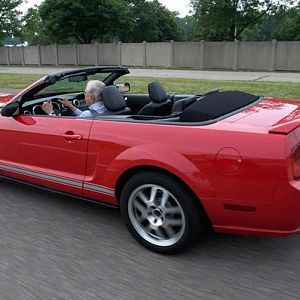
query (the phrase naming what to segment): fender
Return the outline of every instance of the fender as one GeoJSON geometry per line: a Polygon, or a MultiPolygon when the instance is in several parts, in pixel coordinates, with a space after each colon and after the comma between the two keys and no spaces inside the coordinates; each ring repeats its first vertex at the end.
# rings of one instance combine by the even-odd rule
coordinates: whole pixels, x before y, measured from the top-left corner
{"type": "Polygon", "coordinates": [[[150,144],[143,144],[128,149],[119,154],[111,164],[107,168],[104,177],[103,185],[108,186],[113,185],[114,189],[118,180],[126,171],[135,167],[146,166],[158,167],[173,174],[180,179],[200,198],[213,197],[214,192],[213,188],[208,179],[193,163],[180,153],[173,148],[160,145],[150,144]]]}
{"type": "Polygon", "coordinates": [[[15,95],[5,94],[0,94],[0,106],[1,108],[3,102],[3,104],[5,103],[12,99],[15,95]]]}

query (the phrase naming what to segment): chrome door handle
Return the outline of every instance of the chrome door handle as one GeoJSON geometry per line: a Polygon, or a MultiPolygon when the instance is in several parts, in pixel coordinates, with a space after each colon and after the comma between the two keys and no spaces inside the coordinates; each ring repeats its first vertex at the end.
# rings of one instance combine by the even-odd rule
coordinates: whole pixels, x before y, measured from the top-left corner
{"type": "Polygon", "coordinates": [[[68,140],[81,140],[82,138],[82,136],[77,134],[62,134],[62,138],[63,137],[68,140]]]}

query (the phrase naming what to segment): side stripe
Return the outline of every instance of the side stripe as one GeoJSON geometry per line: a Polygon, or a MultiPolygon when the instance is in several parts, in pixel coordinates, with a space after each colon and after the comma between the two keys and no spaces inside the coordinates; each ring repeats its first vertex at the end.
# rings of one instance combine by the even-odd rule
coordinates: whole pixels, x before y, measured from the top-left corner
{"type": "Polygon", "coordinates": [[[78,181],[67,179],[61,177],[50,175],[46,173],[34,171],[22,168],[6,165],[0,163],[0,169],[17,173],[24,175],[26,175],[40,179],[44,179],[50,181],[66,185],[69,185],[80,188],[82,187],[82,182],[78,181]]]}
{"type": "MultiPolygon", "coordinates": [[[[37,171],[33,171],[28,169],[17,167],[1,163],[0,164],[0,169],[13,172],[16,173],[40,179],[45,179],[45,180],[61,184],[75,187],[80,188],[82,188],[82,183],[83,182],[70,179],[68,179],[57,176],[50,175],[50,174],[37,171]]],[[[84,183],[83,186],[84,189],[112,196],[114,196],[114,189],[99,185],[95,184],[88,183],[84,183]]]]}
{"type": "Polygon", "coordinates": [[[108,195],[114,196],[114,190],[110,188],[104,186],[93,184],[88,183],[84,183],[84,189],[90,190],[93,191],[102,193],[108,195]]]}

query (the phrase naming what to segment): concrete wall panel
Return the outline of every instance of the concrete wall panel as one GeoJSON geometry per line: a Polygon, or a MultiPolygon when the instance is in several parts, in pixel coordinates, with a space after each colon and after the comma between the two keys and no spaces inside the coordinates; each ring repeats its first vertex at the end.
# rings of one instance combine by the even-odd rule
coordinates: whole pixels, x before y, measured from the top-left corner
{"type": "Polygon", "coordinates": [[[199,68],[203,68],[203,48],[201,43],[193,42],[175,42],[174,45],[174,66],[176,67],[199,68]]]}
{"type": "Polygon", "coordinates": [[[171,43],[147,43],[146,46],[146,64],[147,66],[156,67],[154,66],[162,67],[166,66],[164,67],[172,66],[172,60],[171,62],[172,54],[172,50],[171,43]]]}
{"type": "Polygon", "coordinates": [[[13,65],[22,65],[22,48],[20,47],[8,47],[9,53],[10,64],[13,65]]]}
{"type": "Polygon", "coordinates": [[[205,42],[204,59],[204,64],[205,68],[210,69],[234,69],[235,65],[235,59],[236,49],[235,51],[236,44],[233,42],[205,42]]]}
{"type": "Polygon", "coordinates": [[[277,42],[276,54],[275,59],[275,70],[290,71],[300,71],[300,42],[277,42]]]}
{"type": "Polygon", "coordinates": [[[273,42],[208,42],[188,43],[182,42],[148,43],[117,43],[74,45],[59,45],[56,52],[56,46],[52,45],[47,46],[15,47],[0,47],[0,65],[8,65],[7,57],[11,65],[55,65],[58,63],[60,65],[117,65],[121,63],[130,66],[169,67],[220,69],[253,70],[267,70],[300,71],[300,42],[273,42]],[[5,51],[9,51],[9,57],[5,51]]]}
{"type": "Polygon", "coordinates": [[[74,65],[75,63],[75,46],[73,45],[59,45],[58,48],[58,59],[59,65],[74,65]]]}
{"type": "Polygon", "coordinates": [[[122,53],[121,57],[122,65],[133,66],[143,66],[144,64],[144,44],[142,43],[123,43],[122,46],[122,53]]]}
{"type": "Polygon", "coordinates": [[[118,44],[116,43],[105,43],[103,44],[99,44],[98,47],[98,65],[117,65],[119,64],[118,51],[118,44]]]}
{"type": "Polygon", "coordinates": [[[54,45],[50,45],[46,46],[40,46],[41,60],[41,64],[44,65],[56,65],[56,46],[54,45]]]}
{"type": "Polygon", "coordinates": [[[6,47],[0,47],[0,65],[7,65],[7,56],[6,51],[7,51],[6,47]]]}
{"type": "Polygon", "coordinates": [[[95,65],[96,61],[96,46],[93,44],[79,44],[81,45],[77,45],[78,57],[78,64],[84,66],[90,66],[95,65]]]}
{"type": "Polygon", "coordinates": [[[39,60],[39,47],[37,46],[31,46],[29,47],[24,47],[24,61],[26,65],[39,65],[40,61],[39,60]]]}
{"type": "Polygon", "coordinates": [[[271,54],[272,42],[239,42],[239,46],[238,69],[253,70],[270,70],[272,67],[271,54]]]}

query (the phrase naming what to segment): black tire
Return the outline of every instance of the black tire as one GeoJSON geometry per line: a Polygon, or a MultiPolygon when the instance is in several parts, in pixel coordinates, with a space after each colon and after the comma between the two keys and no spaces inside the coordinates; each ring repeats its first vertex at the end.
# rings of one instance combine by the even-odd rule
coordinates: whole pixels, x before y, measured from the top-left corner
{"type": "Polygon", "coordinates": [[[182,183],[168,175],[157,172],[143,172],[132,177],[126,184],[121,194],[120,206],[122,217],[129,231],[138,242],[152,251],[163,254],[173,254],[184,250],[197,241],[204,227],[205,220],[205,215],[191,193],[182,183]],[[154,195],[151,202],[151,194],[154,195]]]}

